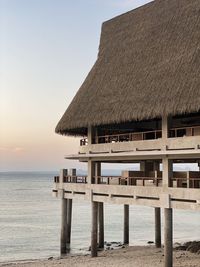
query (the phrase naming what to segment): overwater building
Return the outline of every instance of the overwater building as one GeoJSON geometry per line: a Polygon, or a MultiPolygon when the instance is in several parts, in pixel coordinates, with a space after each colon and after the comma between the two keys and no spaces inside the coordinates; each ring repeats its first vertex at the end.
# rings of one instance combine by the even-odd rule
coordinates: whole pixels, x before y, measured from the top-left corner
{"type": "Polygon", "coordinates": [[[151,206],[155,208],[155,243],[157,247],[161,246],[160,210],[164,208],[164,241],[165,267],[173,266],[173,254],[172,250],[173,238],[173,209],[200,210],[200,171],[175,171],[173,167],[176,163],[192,163],[200,165],[200,0],[156,0],[144,6],[121,15],[103,23],[98,56],[97,60],[74,98],[56,127],[56,132],[63,135],[80,136],[80,147],[76,155],[69,155],[65,158],[86,162],[88,167],[88,177],[81,177],[72,172],[62,171],[60,177],[55,178],[54,194],[62,197],[63,210],[61,248],[64,253],[66,249],[66,243],[70,243],[71,211],[73,199],[90,200],[92,208],[92,221],[91,252],[92,256],[97,256],[97,244],[103,248],[104,240],[103,207],[104,203],[124,204],[124,243],[129,243],[129,205],[151,206]],[[101,163],[129,164],[140,163],[140,171],[125,171],[118,177],[102,176],[101,163]]]}

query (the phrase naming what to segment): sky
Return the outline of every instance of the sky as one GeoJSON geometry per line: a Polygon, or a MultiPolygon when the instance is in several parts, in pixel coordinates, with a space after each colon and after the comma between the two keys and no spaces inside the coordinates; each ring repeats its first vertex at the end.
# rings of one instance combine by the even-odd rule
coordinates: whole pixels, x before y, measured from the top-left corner
{"type": "Polygon", "coordinates": [[[58,170],[62,168],[86,168],[83,164],[76,161],[69,161],[64,159],[64,155],[78,153],[79,138],[61,136],[55,133],[56,125],[89,72],[97,57],[102,22],[149,2],[149,0],[44,0],[0,0],[0,171],[45,171],[58,170]]]}

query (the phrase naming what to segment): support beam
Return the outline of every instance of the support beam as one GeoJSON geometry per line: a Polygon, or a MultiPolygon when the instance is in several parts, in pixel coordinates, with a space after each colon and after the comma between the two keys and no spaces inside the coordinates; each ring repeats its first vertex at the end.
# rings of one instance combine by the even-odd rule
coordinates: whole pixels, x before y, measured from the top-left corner
{"type": "Polygon", "coordinates": [[[104,204],[103,202],[99,202],[98,205],[98,213],[99,227],[98,240],[99,248],[104,248],[104,204]]]}
{"type": "Polygon", "coordinates": [[[147,176],[149,172],[154,170],[154,162],[142,161],[140,163],[140,171],[142,171],[146,174],[144,175],[147,176]]]}
{"type": "Polygon", "coordinates": [[[94,134],[93,133],[93,128],[94,127],[90,126],[88,128],[87,139],[88,137],[88,145],[91,145],[92,143],[94,134]]]}
{"type": "Polygon", "coordinates": [[[67,232],[66,230],[67,234],[66,241],[67,250],[70,250],[71,236],[71,230],[72,214],[72,199],[68,199],[67,208],[67,232]]]}
{"type": "Polygon", "coordinates": [[[97,219],[98,215],[98,202],[96,202],[92,201],[92,223],[91,240],[91,256],[93,257],[97,257],[98,253],[97,252],[97,239],[98,223],[97,219]]]}
{"type": "Polygon", "coordinates": [[[155,210],[155,244],[156,248],[161,248],[161,209],[156,207],[155,210]]]}
{"type": "Polygon", "coordinates": [[[102,179],[100,179],[101,173],[101,162],[95,162],[95,182],[96,184],[100,184],[100,180],[102,179]]]}
{"type": "Polygon", "coordinates": [[[66,248],[67,240],[67,208],[68,200],[64,198],[64,189],[63,192],[63,196],[61,202],[61,230],[60,247],[60,254],[63,255],[67,253],[67,246],[66,248]]]}
{"type": "MultiPolygon", "coordinates": [[[[155,244],[156,248],[161,248],[161,209],[157,207],[154,209],[155,215],[155,244]]],[[[154,161],[154,167],[153,165],[155,173],[157,176],[157,172],[160,171],[160,162],[158,161],[154,161]]]]}
{"type": "Polygon", "coordinates": [[[170,160],[166,157],[164,157],[162,161],[163,167],[163,176],[162,180],[163,184],[163,188],[171,187],[172,186],[172,182],[171,179],[173,175],[173,164],[172,160],[170,160]]]}
{"type": "Polygon", "coordinates": [[[166,116],[163,116],[162,119],[162,138],[164,142],[166,141],[169,136],[169,132],[171,123],[171,118],[166,116]]]}
{"type": "Polygon", "coordinates": [[[165,208],[164,211],[164,267],[173,267],[173,218],[172,209],[170,208],[165,208]]]}
{"type": "Polygon", "coordinates": [[[124,205],[124,244],[129,244],[129,205],[124,205]]]}
{"type": "MultiPolygon", "coordinates": [[[[154,210],[155,216],[155,246],[158,248],[162,247],[161,246],[161,209],[156,207],[154,210]]],[[[145,172],[145,175],[148,175],[149,172],[154,171],[155,171],[155,175],[157,170],[158,172],[160,169],[160,163],[159,161],[155,161],[151,162],[144,161],[140,163],[140,170],[145,172]]]]}
{"type": "Polygon", "coordinates": [[[88,160],[88,173],[87,182],[88,184],[92,184],[94,180],[95,174],[95,162],[91,160],[88,160]]]}

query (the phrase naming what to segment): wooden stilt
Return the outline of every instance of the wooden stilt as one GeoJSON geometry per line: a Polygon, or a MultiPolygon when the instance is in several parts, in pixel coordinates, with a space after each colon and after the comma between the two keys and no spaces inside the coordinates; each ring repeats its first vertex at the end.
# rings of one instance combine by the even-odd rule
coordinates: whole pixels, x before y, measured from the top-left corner
{"type": "Polygon", "coordinates": [[[93,257],[97,257],[97,240],[98,224],[97,218],[98,216],[98,202],[96,202],[92,201],[92,223],[91,240],[91,256],[93,257]]]}
{"type": "Polygon", "coordinates": [[[99,233],[98,238],[99,248],[104,248],[104,204],[103,202],[99,202],[98,205],[98,212],[99,228],[99,233]]]}
{"type": "Polygon", "coordinates": [[[165,208],[164,211],[164,248],[164,267],[173,267],[173,226],[172,209],[170,208],[165,208]]]}
{"type": "Polygon", "coordinates": [[[161,209],[156,207],[155,210],[155,245],[157,248],[161,248],[161,209]]]}
{"type": "Polygon", "coordinates": [[[66,254],[67,252],[66,246],[67,240],[67,206],[68,200],[63,197],[61,201],[61,232],[60,247],[60,251],[61,255],[66,254]]]}
{"type": "Polygon", "coordinates": [[[129,205],[124,205],[124,244],[129,244],[129,205]]]}
{"type": "Polygon", "coordinates": [[[71,230],[72,214],[72,199],[68,199],[67,208],[67,232],[66,230],[67,234],[66,241],[67,250],[70,250],[71,236],[71,230]]]}

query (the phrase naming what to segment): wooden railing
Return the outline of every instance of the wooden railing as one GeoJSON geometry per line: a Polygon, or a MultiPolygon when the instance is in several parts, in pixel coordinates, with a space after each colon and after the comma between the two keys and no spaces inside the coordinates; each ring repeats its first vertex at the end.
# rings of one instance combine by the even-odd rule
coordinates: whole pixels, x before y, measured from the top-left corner
{"type": "MultiPolygon", "coordinates": [[[[64,176],[63,179],[63,183],[87,183],[87,176],[64,176]]],[[[60,177],[59,176],[55,176],[54,178],[54,182],[57,183],[61,182],[60,181],[60,177]]]]}
{"type": "Polygon", "coordinates": [[[189,188],[200,188],[200,177],[198,178],[178,178],[174,177],[171,179],[172,185],[171,183],[171,187],[189,188]],[[177,183],[176,184],[176,186],[173,186],[173,182],[177,183]]]}
{"type": "MultiPolygon", "coordinates": [[[[93,176],[92,179],[92,183],[95,184],[114,185],[141,186],[157,186],[155,187],[161,186],[162,182],[162,178],[160,177],[133,177],[111,176],[93,176]]],[[[188,178],[174,177],[170,179],[171,183],[171,187],[173,187],[178,188],[176,187],[185,188],[200,188],[200,177],[196,178],[188,178]]],[[[87,176],[64,176],[63,178],[63,182],[66,183],[83,183],[83,184],[87,183],[87,176]]],[[[60,182],[59,176],[54,176],[54,180],[55,184],[60,182]]]]}
{"type": "Polygon", "coordinates": [[[191,136],[195,136],[200,135],[200,126],[194,126],[190,127],[186,127],[174,128],[170,129],[169,137],[173,137],[177,138],[175,137],[191,136]]]}
{"type": "Polygon", "coordinates": [[[155,184],[153,185],[158,186],[160,181],[162,181],[162,178],[152,177],[131,177],[113,176],[94,176],[93,179],[94,183],[97,184],[104,184],[111,185],[109,184],[118,185],[138,185],[138,182],[140,183],[139,185],[146,186],[148,181],[148,183],[150,183],[155,184]]]}
{"type": "MultiPolygon", "coordinates": [[[[122,142],[135,141],[148,140],[152,140],[157,139],[162,137],[162,131],[160,130],[157,130],[153,131],[148,131],[142,132],[128,133],[118,134],[108,135],[98,136],[93,139],[93,143],[95,144],[104,143],[111,143],[122,142]]],[[[174,137],[176,138],[184,136],[193,136],[200,135],[200,126],[192,126],[192,127],[172,128],[169,132],[169,137],[174,137]]],[[[88,142],[87,138],[84,138],[80,140],[80,146],[83,146],[88,144],[88,142]]]]}

